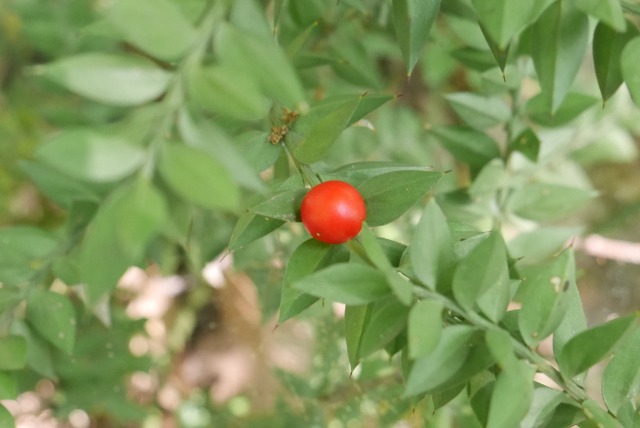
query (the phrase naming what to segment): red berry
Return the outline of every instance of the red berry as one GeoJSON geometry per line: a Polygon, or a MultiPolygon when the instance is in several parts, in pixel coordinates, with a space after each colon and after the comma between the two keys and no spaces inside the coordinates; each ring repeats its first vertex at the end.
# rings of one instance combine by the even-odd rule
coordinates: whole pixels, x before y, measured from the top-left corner
{"type": "Polygon", "coordinates": [[[339,244],[348,241],[356,236],[362,228],[362,224],[366,217],[366,208],[364,200],[356,188],[343,181],[334,180],[322,183],[312,188],[303,198],[301,206],[301,218],[304,225],[313,238],[329,244],[339,244]]]}

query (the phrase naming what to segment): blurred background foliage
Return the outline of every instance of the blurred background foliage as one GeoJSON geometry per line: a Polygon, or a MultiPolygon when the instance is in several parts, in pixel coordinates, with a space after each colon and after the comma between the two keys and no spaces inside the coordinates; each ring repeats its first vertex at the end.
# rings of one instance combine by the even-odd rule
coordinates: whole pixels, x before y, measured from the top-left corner
{"type": "MultiPolygon", "coordinates": [[[[174,249],[157,247],[164,265],[146,272],[139,269],[127,273],[114,297],[121,309],[113,314],[109,329],[75,302],[80,315],[75,356],[70,362],[43,345],[38,337],[29,338],[34,364],[42,370],[17,378],[20,400],[6,404],[24,426],[265,427],[288,426],[371,427],[380,426],[477,427],[466,402],[457,402],[433,414],[426,404],[400,398],[402,386],[396,375],[399,361],[389,362],[382,351],[365,360],[356,373],[349,373],[340,308],[315,304],[300,320],[274,325],[286,259],[305,236],[296,224],[244,248],[210,266],[215,289],[191,277],[165,277],[172,272],[180,273],[184,255],[174,249]],[[56,384],[41,379],[54,371],[59,375],[56,384]],[[233,272],[222,267],[233,258],[233,272]]],[[[415,71],[408,79],[389,16],[390,1],[354,0],[335,2],[313,1],[288,1],[282,13],[279,36],[283,46],[289,45],[302,28],[312,28],[312,43],[318,53],[299,57],[296,64],[307,87],[318,87],[316,97],[368,87],[399,96],[358,124],[344,131],[323,162],[332,167],[363,160],[395,160],[455,171],[439,183],[438,194],[469,184],[469,172],[444,150],[430,132],[434,126],[458,123],[463,112],[445,94],[456,92],[490,93],[504,82],[478,26],[452,11],[437,21],[415,71]],[[353,67],[343,67],[340,58],[350,58],[353,67]]],[[[24,173],[38,143],[66,126],[117,127],[126,116],[127,109],[107,106],[76,96],[38,75],[37,66],[76,53],[97,50],[133,50],[95,23],[97,0],[0,0],[0,225],[60,226],[68,214],[40,193],[24,173]]],[[[640,139],[640,114],[624,89],[601,105],[590,56],[586,57],[574,87],[593,98],[577,100],[585,107],[565,118],[539,119],[542,147],[537,172],[595,189],[599,195],[586,209],[554,225],[572,234],[576,229],[630,242],[640,242],[640,161],[637,156],[640,139]]],[[[579,283],[590,324],[602,322],[613,313],[630,313],[640,306],[640,265],[578,251],[579,283]]],[[[204,264],[223,253],[236,220],[235,216],[202,211],[195,217],[193,235],[198,237],[196,255],[204,264]]],[[[453,195],[439,201],[448,215],[481,223],[493,216],[492,206],[457,201],[453,195]]],[[[521,78],[523,100],[531,97],[538,91],[530,63],[520,62],[506,70],[506,84],[521,78]]],[[[380,229],[382,235],[407,243],[415,216],[409,215],[380,229]]],[[[174,1],[194,23],[206,5],[204,0],[174,1]]],[[[457,2],[444,2],[443,9],[454,9],[457,2]]],[[[499,135],[505,131],[498,126],[490,131],[499,135]]],[[[274,2],[262,3],[271,11],[274,2]]],[[[1,386],[13,382],[0,379],[1,386]]]]}

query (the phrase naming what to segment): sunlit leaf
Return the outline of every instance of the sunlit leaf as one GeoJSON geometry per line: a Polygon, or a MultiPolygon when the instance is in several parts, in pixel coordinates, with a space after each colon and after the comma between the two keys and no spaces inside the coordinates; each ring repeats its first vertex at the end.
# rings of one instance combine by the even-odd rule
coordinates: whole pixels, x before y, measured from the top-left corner
{"type": "Polygon", "coordinates": [[[405,61],[405,67],[408,75],[410,75],[418,60],[424,44],[437,15],[440,7],[440,0],[429,0],[425,1],[415,0],[393,0],[392,6],[393,10],[393,20],[396,33],[400,48],[405,61]]]}

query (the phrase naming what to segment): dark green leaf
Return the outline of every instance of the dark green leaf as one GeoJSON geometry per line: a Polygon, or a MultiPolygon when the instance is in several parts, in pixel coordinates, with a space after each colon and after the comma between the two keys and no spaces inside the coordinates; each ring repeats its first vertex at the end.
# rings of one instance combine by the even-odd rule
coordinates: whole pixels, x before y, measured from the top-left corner
{"type": "Polygon", "coordinates": [[[167,0],[118,0],[109,3],[109,7],[104,10],[104,15],[108,23],[129,43],[158,58],[165,60],[175,60],[184,54],[192,45],[196,36],[195,30],[174,2],[167,0]]]}
{"type": "Polygon", "coordinates": [[[627,400],[635,401],[640,391],[640,360],[637,355],[640,355],[640,329],[636,327],[634,332],[629,336],[629,340],[625,341],[614,355],[604,371],[602,379],[602,394],[605,402],[609,410],[616,416],[620,409],[627,400]]]}
{"type": "Polygon", "coordinates": [[[218,32],[215,41],[215,49],[221,60],[222,64],[236,70],[249,73],[253,80],[257,81],[262,89],[268,96],[289,107],[293,108],[304,101],[305,97],[304,90],[293,67],[283,50],[276,44],[272,38],[267,38],[244,32],[228,24],[222,24],[218,32]]]}
{"type": "Polygon", "coordinates": [[[509,143],[509,152],[517,151],[521,152],[526,157],[533,162],[537,162],[540,146],[540,140],[531,128],[527,128],[518,135],[514,140],[509,143]]]}
{"type": "Polygon", "coordinates": [[[587,205],[598,193],[592,190],[568,187],[562,185],[543,183],[532,183],[519,188],[512,193],[508,203],[509,209],[515,214],[521,217],[537,221],[551,221],[565,216],[587,205]]]}
{"type": "Polygon", "coordinates": [[[482,130],[507,121],[511,115],[510,109],[503,101],[498,98],[492,97],[486,97],[472,93],[466,92],[452,93],[444,96],[454,110],[462,120],[472,127],[482,130]]]}
{"type": "Polygon", "coordinates": [[[463,367],[469,353],[469,342],[476,331],[473,327],[462,325],[454,325],[443,329],[440,339],[436,347],[431,353],[424,357],[416,360],[412,367],[406,382],[406,388],[405,395],[409,396],[416,395],[431,390],[444,384],[459,370],[463,367]]]}
{"type": "Polygon", "coordinates": [[[430,354],[436,348],[441,336],[443,322],[442,319],[442,312],[443,308],[442,303],[431,300],[418,300],[411,309],[408,320],[408,340],[409,354],[412,359],[416,359],[424,357],[430,354]]]}
{"type": "MultiPolygon", "coordinates": [[[[630,25],[626,32],[618,32],[603,22],[599,22],[596,28],[593,37],[593,58],[595,71],[603,102],[606,102],[617,90],[623,82],[621,63],[622,52],[627,43],[634,37],[638,35],[638,30],[634,25],[630,25]]],[[[599,3],[614,3],[620,7],[620,3],[616,0],[612,1],[605,1],[599,0],[599,3]]]]}
{"type": "Polygon", "coordinates": [[[372,177],[361,184],[357,186],[365,201],[367,208],[367,223],[371,226],[379,226],[390,222],[398,218],[424,197],[427,192],[435,185],[442,175],[442,173],[429,170],[425,169],[412,171],[408,170],[391,172],[372,177]]]}
{"type": "Polygon", "coordinates": [[[584,331],[578,334],[567,342],[558,356],[558,361],[562,374],[567,377],[572,377],[585,371],[615,351],[623,342],[624,338],[628,336],[634,329],[638,330],[638,315],[633,314],[625,317],[622,317],[584,331]]]}
{"type": "Polygon", "coordinates": [[[336,263],[345,262],[348,258],[348,253],[343,246],[334,246],[323,243],[314,239],[309,239],[297,247],[290,258],[284,275],[280,307],[279,322],[283,322],[293,317],[314,303],[319,298],[312,295],[303,293],[296,289],[293,284],[299,280],[303,280],[309,275],[314,272],[336,263]]]}
{"type": "Polygon", "coordinates": [[[373,304],[369,304],[367,305],[348,305],[345,310],[345,315],[344,319],[345,323],[345,336],[347,349],[347,353],[352,370],[360,363],[360,352],[362,337],[365,329],[369,321],[373,308],[373,304]]]}
{"type": "Polygon", "coordinates": [[[405,65],[408,75],[410,75],[418,60],[424,44],[437,15],[440,7],[440,0],[429,0],[425,1],[417,0],[393,0],[393,20],[399,45],[405,61],[405,65]]]}
{"type": "Polygon", "coordinates": [[[196,69],[188,79],[189,96],[198,106],[220,116],[243,120],[256,120],[266,116],[269,108],[268,100],[261,93],[258,84],[247,72],[222,65],[196,69]]]}
{"type": "Polygon", "coordinates": [[[394,299],[389,298],[372,304],[371,312],[363,331],[360,342],[358,359],[364,358],[377,350],[381,349],[398,335],[406,326],[408,313],[405,306],[401,303],[394,299]]]}
{"type": "Polygon", "coordinates": [[[43,162],[75,178],[98,182],[107,182],[119,180],[133,173],[144,162],[145,152],[138,147],[130,144],[116,136],[104,135],[88,129],[75,129],[62,132],[38,148],[36,152],[36,157],[43,162]]]}
{"type": "Polygon", "coordinates": [[[622,53],[621,62],[622,75],[636,105],[640,106],[640,62],[637,60],[640,56],[640,37],[636,37],[628,42],[622,53]]]}
{"type": "Polygon", "coordinates": [[[172,75],[148,60],[140,57],[100,53],[84,53],[62,59],[44,66],[41,70],[46,77],[75,93],[89,99],[106,104],[118,106],[133,106],[143,104],[155,99],[164,93],[168,86],[172,75]]]}
{"type": "Polygon", "coordinates": [[[536,371],[534,367],[521,360],[515,359],[504,367],[497,377],[492,393],[486,428],[504,428],[518,426],[519,423],[526,414],[531,404],[533,393],[533,377],[536,371]]]}
{"type": "Polygon", "coordinates": [[[574,273],[574,259],[572,250],[565,250],[549,262],[547,264],[528,269],[523,269],[524,280],[518,292],[517,296],[522,303],[522,307],[519,313],[518,320],[519,328],[523,338],[530,347],[534,347],[557,328],[561,324],[567,308],[567,296],[574,273]]]}
{"type": "Polygon", "coordinates": [[[172,189],[176,193],[187,200],[205,208],[233,210],[239,206],[239,192],[236,185],[222,164],[203,150],[176,144],[170,144],[165,146],[159,165],[159,170],[162,177],[172,189]]]}
{"type": "Polygon", "coordinates": [[[548,111],[555,113],[571,86],[582,62],[587,46],[589,35],[589,26],[588,17],[582,12],[575,9],[567,1],[556,1],[540,16],[533,27],[531,52],[534,64],[548,111]]]}
{"type": "Polygon", "coordinates": [[[573,2],[578,9],[593,16],[602,22],[607,24],[618,32],[624,32],[626,28],[626,22],[624,18],[622,6],[620,0],[574,0],[573,2]]]}
{"type": "Polygon", "coordinates": [[[4,337],[0,337],[0,370],[16,370],[21,369],[26,365],[27,345],[26,340],[20,336],[6,336],[4,337]]]}
{"type": "Polygon", "coordinates": [[[76,316],[74,308],[68,298],[60,294],[50,291],[38,290],[31,293],[27,302],[27,318],[29,322],[35,329],[39,333],[52,344],[68,354],[73,353],[76,331],[76,316]]]}
{"type": "Polygon", "coordinates": [[[304,137],[302,141],[296,145],[293,151],[294,157],[299,161],[305,163],[313,163],[320,160],[326,154],[348,124],[360,101],[360,96],[351,99],[334,109],[315,123],[304,137]]]}
{"type": "Polygon", "coordinates": [[[495,141],[485,133],[463,127],[439,127],[435,128],[431,131],[442,143],[443,147],[449,151],[455,158],[470,165],[474,169],[478,170],[491,160],[500,156],[500,151],[495,141]]]}
{"type": "Polygon", "coordinates": [[[423,284],[431,289],[435,289],[442,274],[451,267],[453,260],[453,243],[446,219],[436,202],[432,200],[424,209],[421,219],[414,232],[414,236],[409,249],[409,254],[414,273],[423,284]]]}
{"type": "Polygon", "coordinates": [[[27,346],[26,362],[27,366],[37,373],[51,379],[55,379],[56,375],[53,364],[51,347],[41,336],[34,333],[32,329],[24,321],[14,321],[11,327],[12,334],[21,336],[26,340],[27,346]]]}
{"type": "Polygon", "coordinates": [[[453,294],[462,307],[471,310],[477,305],[490,319],[496,322],[500,320],[504,314],[510,299],[509,276],[506,260],[506,249],[500,233],[494,231],[474,248],[465,259],[459,262],[453,277],[453,294]]]}
{"type": "Polygon", "coordinates": [[[287,221],[298,221],[301,202],[307,191],[306,187],[301,189],[289,190],[278,192],[264,200],[250,207],[249,211],[256,214],[275,219],[287,221]]]}
{"type": "MultiPolygon", "coordinates": [[[[39,270],[43,269],[46,263],[57,249],[58,243],[51,235],[41,229],[25,226],[15,226],[13,227],[0,228],[0,282],[13,286],[23,285],[39,270]]],[[[10,301],[18,296],[4,295],[10,301]]]]}
{"type": "Polygon", "coordinates": [[[365,265],[342,263],[338,263],[317,272],[301,280],[294,282],[293,286],[299,290],[309,294],[335,302],[340,302],[349,305],[360,305],[370,303],[382,299],[390,294],[390,290],[383,273],[365,265]]]}
{"type": "Polygon", "coordinates": [[[569,92],[558,107],[554,113],[550,111],[544,94],[540,94],[535,96],[528,101],[525,107],[525,111],[531,119],[540,124],[547,127],[557,127],[565,124],[576,118],[586,110],[596,105],[598,100],[594,97],[589,95],[573,92],[569,92]]]}

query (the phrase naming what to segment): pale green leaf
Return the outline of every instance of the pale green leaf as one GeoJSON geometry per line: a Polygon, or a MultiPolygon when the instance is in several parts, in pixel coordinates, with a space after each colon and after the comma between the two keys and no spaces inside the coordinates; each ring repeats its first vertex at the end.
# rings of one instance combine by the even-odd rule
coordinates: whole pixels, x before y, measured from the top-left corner
{"type": "Polygon", "coordinates": [[[621,60],[621,64],[622,74],[626,84],[636,105],[640,106],[640,61],[637,60],[640,56],[640,37],[636,37],[628,42],[622,53],[621,60]]]}
{"type": "Polygon", "coordinates": [[[602,378],[602,394],[605,402],[609,410],[614,414],[618,414],[618,411],[627,400],[635,401],[640,394],[640,360],[637,355],[640,355],[640,329],[636,328],[629,340],[625,341],[614,355],[604,371],[602,378]]]}
{"type": "Polygon", "coordinates": [[[408,321],[408,339],[409,354],[412,359],[416,359],[424,357],[434,351],[440,339],[443,324],[442,315],[443,305],[439,302],[431,300],[418,300],[410,310],[408,321]]]}
{"type": "Polygon", "coordinates": [[[27,347],[27,342],[22,336],[10,336],[0,337],[0,370],[16,370],[24,368],[26,363],[27,347]]]}
{"type": "Polygon", "coordinates": [[[482,130],[496,125],[508,121],[511,115],[510,109],[501,99],[494,97],[485,97],[477,94],[466,92],[459,92],[445,95],[445,98],[454,110],[462,120],[474,128],[482,130]]]}
{"type": "Polygon", "coordinates": [[[528,24],[534,7],[534,1],[518,2],[510,0],[473,0],[472,5],[477,15],[480,22],[492,38],[497,44],[499,48],[505,49],[512,38],[528,24]]]}
{"type": "Polygon", "coordinates": [[[611,27],[617,32],[624,32],[626,29],[626,22],[624,17],[623,8],[619,0],[573,0],[573,2],[577,8],[605,23],[611,27]]]}
{"type": "Polygon", "coordinates": [[[408,75],[410,75],[418,60],[424,44],[439,11],[441,0],[393,0],[392,6],[393,12],[393,20],[399,45],[405,62],[405,66],[408,75]]]}

